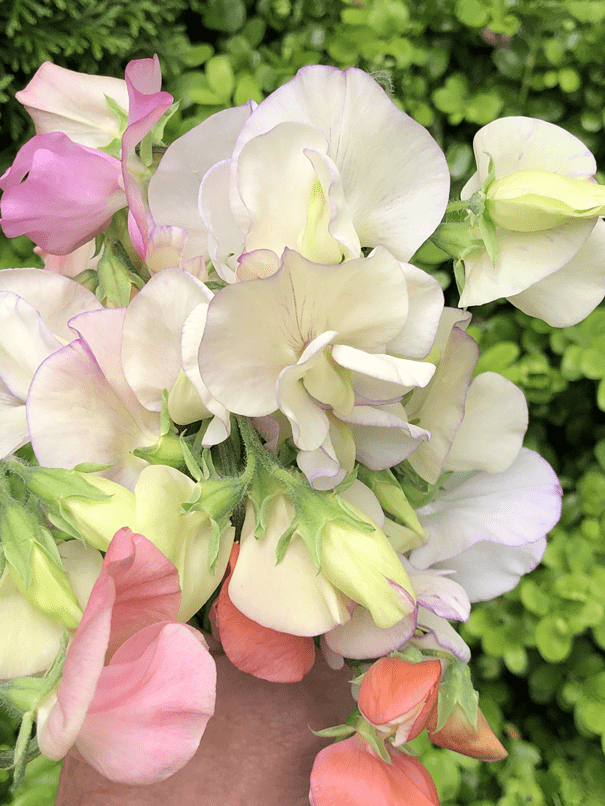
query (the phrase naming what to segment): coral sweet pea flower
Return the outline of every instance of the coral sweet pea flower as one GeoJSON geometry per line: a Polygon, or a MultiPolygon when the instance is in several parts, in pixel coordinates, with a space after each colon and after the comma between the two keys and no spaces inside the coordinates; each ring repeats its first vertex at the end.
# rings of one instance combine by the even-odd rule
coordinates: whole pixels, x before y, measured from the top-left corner
{"type": "Polygon", "coordinates": [[[349,738],[327,747],[317,755],[312,769],[309,797],[311,806],[411,806],[439,806],[438,792],[428,771],[418,760],[389,746],[390,765],[377,756],[357,734],[349,738]]]}
{"type": "Polygon", "coordinates": [[[202,635],[187,625],[175,623],[180,602],[180,589],[177,569],[149,540],[125,527],[116,533],[107,551],[101,572],[94,586],[81,622],[69,648],[58,688],[43,701],[38,713],[38,743],[43,754],[54,760],[62,759],[73,747],[92,766],[111,780],[130,784],[145,784],[165,779],[182,767],[194,755],[215,705],[216,668],[202,635]]]}
{"type": "Polygon", "coordinates": [[[394,745],[400,745],[415,738],[423,729],[437,699],[442,666],[438,660],[428,660],[417,664],[398,658],[383,657],[373,664],[366,674],[360,686],[358,704],[361,712],[368,721],[388,736],[396,730],[394,745]]]}

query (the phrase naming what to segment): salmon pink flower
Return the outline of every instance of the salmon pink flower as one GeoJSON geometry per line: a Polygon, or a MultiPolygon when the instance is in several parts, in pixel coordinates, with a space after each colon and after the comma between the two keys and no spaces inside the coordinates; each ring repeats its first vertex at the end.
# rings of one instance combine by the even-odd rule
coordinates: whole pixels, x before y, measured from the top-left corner
{"type": "Polygon", "coordinates": [[[388,747],[391,764],[387,763],[375,754],[372,750],[357,734],[323,749],[316,757],[311,774],[309,798],[311,806],[411,806],[439,806],[439,797],[434,783],[428,771],[418,760],[394,748],[388,747]]]}
{"type": "Polygon", "coordinates": [[[441,664],[437,659],[414,663],[398,658],[383,657],[374,663],[365,675],[359,690],[358,704],[362,715],[384,735],[389,736],[396,731],[394,745],[400,745],[415,738],[424,728],[427,720],[437,700],[441,671],[441,664]]]}
{"type": "Polygon", "coordinates": [[[180,601],[180,587],[176,567],[145,537],[125,528],[116,533],[109,547],[99,576],[93,588],[81,622],[69,648],[58,688],[41,703],[38,713],[38,742],[42,753],[52,760],[62,759],[73,748],[92,766],[111,780],[130,784],[145,784],[165,779],[182,767],[195,753],[215,704],[216,667],[201,634],[187,625],[175,623],[180,601]]]}

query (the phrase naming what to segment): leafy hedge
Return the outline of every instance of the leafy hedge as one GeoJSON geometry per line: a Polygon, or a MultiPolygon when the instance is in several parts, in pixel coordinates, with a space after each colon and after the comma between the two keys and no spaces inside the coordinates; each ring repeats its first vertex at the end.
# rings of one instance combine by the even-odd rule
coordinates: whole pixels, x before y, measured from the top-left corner
{"type": "MultiPolygon", "coordinates": [[[[0,101],[4,101],[0,123],[0,167],[7,165],[26,135],[25,117],[10,95],[26,84],[40,62],[48,58],[73,69],[123,76],[125,61],[159,52],[167,88],[182,104],[168,125],[173,138],[217,110],[252,99],[259,101],[309,62],[356,66],[373,73],[402,108],[428,128],[444,149],[457,188],[473,170],[471,142],[476,129],[501,115],[524,114],[558,123],[585,141],[604,167],[605,4],[600,0],[251,0],[129,0],[119,5],[105,0],[5,0],[0,9],[0,101]]],[[[483,351],[477,371],[498,371],[522,387],[530,404],[530,427],[525,444],[541,452],[556,468],[565,492],[563,518],[552,534],[543,564],[511,593],[475,608],[462,633],[474,651],[473,672],[483,709],[511,752],[507,760],[490,766],[431,746],[421,737],[417,740],[423,759],[437,780],[444,806],[598,806],[605,801],[605,353],[605,308],[600,308],[575,327],[556,330],[505,305],[494,303],[474,311],[473,333],[483,351]]],[[[53,804],[58,766],[37,760],[14,804],[53,804]]],[[[0,240],[0,267],[34,264],[27,239],[0,240]]],[[[419,265],[438,274],[445,287],[451,272],[437,249],[425,246],[416,258],[419,265]]],[[[13,742],[13,725],[0,722],[0,744],[13,742]]],[[[0,779],[0,792],[9,803],[8,780],[0,779]]]]}

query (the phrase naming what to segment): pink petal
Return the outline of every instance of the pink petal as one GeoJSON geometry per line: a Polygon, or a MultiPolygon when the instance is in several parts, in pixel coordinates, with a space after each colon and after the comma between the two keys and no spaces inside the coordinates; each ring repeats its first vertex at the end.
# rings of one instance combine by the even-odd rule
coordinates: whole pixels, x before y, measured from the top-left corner
{"type": "Polygon", "coordinates": [[[125,75],[129,99],[129,113],[128,124],[122,138],[122,175],[130,212],[129,230],[134,237],[132,242],[143,258],[146,250],[149,233],[149,225],[141,191],[135,178],[128,172],[127,165],[128,157],[135,147],[155,125],[173,102],[173,98],[169,93],[160,91],[161,83],[161,70],[158,57],[154,55],[153,59],[142,59],[129,62],[126,68],[125,75]]]}
{"type": "Polygon", "coordinates": [[[115,158],[97,150],[75,144],[63,133],[48,133],[35,136],[20,149],[11,168],[0,178],[0,188],[4,191],[0,205],[3,232],[10,238],[24,234],[46,251],[59,255],[71,252],[95,237],[107,227],[114,213],[126,204],[126,199],[120,185],[120,164],[115,158]]]}
{"type": "Polygon", "coordinates": [[[439,806],[438,794],[430,775],[419,761],[394,749],[388,750],[393,764],[388,765],[368,748],[356,734],[350,738],[327,747],[318,754],[312,769],[309,799],[312,806],[393,806],[439,806]]]}
{"type": "Polygon", "coordinates": [[[116,597],[112,614],[109,652],[113,651],[139,630],[157,622],[176,621],[181,599],[181,591],[178,572],[175,565],[149,540],[143,536],[132,532],[127,526],[117,531],[109,546],[103,564],[102,573],[113,578],[116,590],[116,597]]]}
{"type": "Polygon", "coordinates": [[[77,748],[86,761],[111,780],[123,783],[147,784],[165,779],[185,765],[195,754],[209,719],[215,713],[216,667],[202,636],[187,625],[171,623],[157,623],[140,630],[119,649],[101,675],[97,689],[76,744],[77,748]]]}

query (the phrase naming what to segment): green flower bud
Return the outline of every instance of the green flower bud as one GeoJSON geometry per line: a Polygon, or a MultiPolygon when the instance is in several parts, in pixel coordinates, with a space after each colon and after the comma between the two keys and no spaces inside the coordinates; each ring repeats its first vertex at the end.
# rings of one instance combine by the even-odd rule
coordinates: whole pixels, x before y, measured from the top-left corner
{"type": "Polygon", "coordinates": [[[595,219],[605,214],[605,188],[589,179],[580,179],[544,171],[520,171],[495,180],[486,188],[486,211],[495,225],[511,231],[524,232],[532,232],[551,229],[574,219],[595,219]]]}

